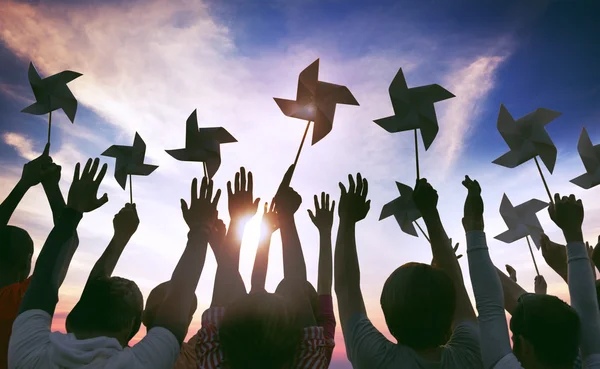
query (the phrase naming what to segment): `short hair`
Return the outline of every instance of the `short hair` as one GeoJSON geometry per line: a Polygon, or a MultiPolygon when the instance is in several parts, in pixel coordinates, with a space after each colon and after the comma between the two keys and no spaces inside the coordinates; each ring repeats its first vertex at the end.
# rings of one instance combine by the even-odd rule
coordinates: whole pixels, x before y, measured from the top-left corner
{"type": "Polygon", "coordinates": [[[140,329],[143,306],[143,296],[136,283],[130,280],[118,277],[102,277],[88,282],[83,291],[80,299],[67,317],[66,322],[67,332],[79,332],[88,334],[101,333],[118,333],[131,326],[131,330],[128,340],[134,337],[140,329]]]}
{"type": "Polygon", "coordinates": [[[416,350],[434,348],[446,343],[450,336],[452,323],[456,306],[455,284],[445,272],[422,263],[407,263],[396,269],[387,279],[383,288],[380,301],[388,329],[398,342],[416,350]]]}
{"type": "MultiPolygon", "coordinates": [[[[322,319],[320,311],[319,302],[319,297],[317,292],[313,285],[306,280],[304,292],[309,300],[312,308],[313,314],[318,325],[320,325],[322,319]]],[[[295,296],[298,292],[294,290],[295,286],[294,282],[291,282],[287,279],[283,279],[279,284],[276,289],[275,293],[279,295],[284,297],[295,296]]]]}
{"type": "Polygon", "coordinates": [[[293,311],[286,299],[278,295],[265,292],[260,292],[244,296],[228,306],[219,327],[219,336],[226,365],[231,369],[247,369],[254,368],[279,369],[293,362],[302,338],[302,328],[299,324],[293,311]]]}
{"type": "Polygon", "coordinates": [[[13,226],[0,227],[0,266],[6,268],[22,270],[30,268],[34,247],[33,241],[27,231],[21,228],[13,226]]]}
{"type": "MultiPolygon", "coordinates": [[[[172,282],[168,281],[160,284],[155,287],[150,293],[146,301],[146,306],[144,310],[142,318],[142,322],[148,330],[154,327],[154,320],[157,312],[164,301],[169,289],[172,282]]],[[[197,308],[197,298],[195,294],[190,309],[189,316],[190,322],[197,308]]]]}
{"type": "MultiPolygon", "coordinates": [[[[510,322],[510,328],[513,336],[521,336],[531,344],[539,362],[550,367],[562,367],[572,365],[578,354],[580,339],[580,320],[576,311],[570,306],[555,296],[547,295],[526,294],[519,298],[519,302],[513,312],[510,322]]],[[[516,353],[520,344],[520,340],[514,340],[516,353]]]]}

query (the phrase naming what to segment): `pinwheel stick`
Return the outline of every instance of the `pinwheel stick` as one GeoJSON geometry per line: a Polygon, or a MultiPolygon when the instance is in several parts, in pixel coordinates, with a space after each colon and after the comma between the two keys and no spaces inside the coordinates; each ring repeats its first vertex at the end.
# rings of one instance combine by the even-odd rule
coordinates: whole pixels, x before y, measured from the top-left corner
{"type": "Polygon", "coordinates": [[[129,174],[129,179],[130,195],[130,203],[133,204],[132,186],[132,176],[133,175],[129,174]]]}
{"type": "Polygon", "coordinates": [[[546,181],[540,166],[538,161],[537,156],[533,158],[535,159],[534,160],[536,165],[539,172],[545,188],[550,200],[550,203],[553,204],[553,201],[552,196],[546,181]]]}
{"type": "MultiPolygon", "coordinates": [[[[51,133],[52,115],[52,111],[49,112],[48,123],[48,142],[46,143],[50,144],[51,137],[51,133]]],[[[49,103],[50,101],[50,96],[49,98],[49,103]]]]}
{"type": "Polygon", "coordinates": [[[427,240],[431,245],[431,243],[430,239],[427,235],[422,228],[418,223],[419,222],[415,221],[415,225],[416,225],[423,235],[427,240]]]}
{"type": "Polygon", "coordinates": [[[416,172],[417,182],[420,178],[419,161],[418,139],[417,130],[418,129],[415,129],[414,132],[415,151],[416,163],[416,172]]]}
{"type": "Polygon", "coordinates": [[[203,162],[204,176],[205,177],[207,177],[208,179],[207,168],[206,162],[203,162]]]}
{"type": "Polygon", "coordinates": [[[529,236],[526,236],[526,238],[528,245],[529,249],[534,265],[537,275],[538,276],[540,275],[537,264],[535,259],[534,254],[532,250],[531,243],[529,239],[529,236]]]}
{"type": "MultiPolygon", "coordinates": [[[[295,172],[296,165],[299,159],[300,154],[301,152],[310,127],[311,121],[308,121],[304,132],[303,137],[301,142],[297,153],[293,164],[294,166],[294,170],[295,172]]],[[[293,171],[292,174],[293,176],[293,171]]]]}

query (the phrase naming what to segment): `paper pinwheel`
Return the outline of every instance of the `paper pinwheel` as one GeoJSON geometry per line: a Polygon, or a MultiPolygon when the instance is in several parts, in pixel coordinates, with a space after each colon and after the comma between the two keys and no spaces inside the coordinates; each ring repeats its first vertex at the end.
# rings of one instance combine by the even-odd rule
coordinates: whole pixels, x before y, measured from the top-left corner
{"type": "Polygon", "coordinates": [[[146,146],[140,135],[136,133],[133,146],[129,146],[113,145],[100,155],[116,158],[115,172],[114,177],[122,188],[125,189],[127,181],[127,176],[130,176],[130,190],[132,185],[131,180],[132,175],[146,176],[152,173],[159,166],[144,164],[144,161],[146,146]]]}
{"type": "Polygon", "coordinates": [[[539,155],[549,172],[552,173],[555,165],[557,154],[557,150],[553,142],[544,127],[556,118],[562,113],[547,109],[539,108],[515,121],[504,105],[501,105],[497,123],[497,127],[500,133],[509,147],[510,151],[493,161],[493,163],[510,168],[514,168],[539,155]]]}
{"type": "Polygon", "coordinates": [[[548,203],[536,199],[532,199],[515,207],[512,204],[505,193],[500,206],[500,213],[508,228],[508,230],[495,237],[497,239],[506,243],[511,243],[522,238],[529,236],[533,239],[534,243],[539,250],[541,246],[540,239],[543,229],[536,215],[536,213],[547,207],[548,203]]]}
{"type": "Polygon", "coordinates": [[[453,94],[437,84],[408,88],[402,69],[400,68],[389,87],[389,93],[395,115],[373,121],[388,132],[393,133],[419,129],[426,150],[430,147],[438,132],[439,128],[435,110],[434,103],[455,97],[453,94]]]}
{"type": "Polygon", "coordinates": [[[195,109],[186,121],[186,139],[185,148],[165,151],[174,158],[181,161],[189,161],[204,162],[206,165],[206,175],[211,179],[219,168],[221,163],[220,145],[227,143],[238,142],[224,127],[198,128],[197,112],[195,109]]]}
{"type": "Polygon", "coordinates": [[[379,220],[385,219],[393,215],[398,223],[403,232],[413,236],[418,237],[416,230],[413,223],[421,217],[421,215],[413,200],[413,188],[399,182],[396,183],[400,196],[385,205],[382,209],[379,220]]]}
{"type": "Polygon", "coordinates": [[[571,182],[585,189],[589,189],[600,184],[600,144],[594,146],[585,128],[582,129],[578,144],[578,151],[582,161],[586,170],[586,173],[571,180],[571,182]]]}
{"type": "Polygon", "coordinates": [[[28,72],[28,78],[33,92],[36,99],[36,102],[23,109],[22,112],[35,115],[49,114],[48,143],[50,143],[51,117],[51,112],[58,109],[62,109],[72,123],[74,122],[75,116],[77,109],[77,101],[66,84],[83,75],[82,74],[68,70],[42,79],[31,61],[28,72]]]}
{"type": "Polygon", "coordinates": [[[331,131],[336,107],[337,104],[360,105],[346,86],[339,85],[318,81],[319,63],[318,59],[299,74],[297,94],[296,100],[290,100],[274,98],[283,113],[287,116],[314,122],[314,126],[312,140],[313,145],[317,143],[331,131]]]}

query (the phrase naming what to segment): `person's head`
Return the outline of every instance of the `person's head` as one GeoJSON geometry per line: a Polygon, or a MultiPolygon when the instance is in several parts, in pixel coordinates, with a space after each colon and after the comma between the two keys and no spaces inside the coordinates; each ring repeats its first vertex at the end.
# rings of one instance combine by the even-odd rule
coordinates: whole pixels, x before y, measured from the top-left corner
{"type": "Polygon", "coordinates": [[[109,277],[89,281],[85,288],[79,301],[67,317],[66,324],[67,331],[74,334],[79,339],[86,339],[100,336],[115,337],[124,347],[140,328],[143,308],[143,296],[135,282],[119,277],[109,277]]]}
{"type": "MultiPolygon", "coordinates": [[[[308,298],[310,302],[313,312],[315,319],[318,324],[322,318],[320,313],[319,304],[319,297],[317,291],[311,283],[307,281],[305,284],[305,288],[304,292],[308,298]]],[[[287,280],[283,279],[279,284],[276,289],[275,293],[281,296],[290,296],[295,293],[293,283],[291,283],[287,280]]]]}
{"type": "Polygon", "coordinates": [[[293,361],[302,337],[302,327],[298,322],[291,306],[284,297],[266,292],[261,292],[244,296],[228,306],[219,328],[219,336],[225,361],[228,369],[249,369],[254,368],[277,369],[289,368],[293,361]]]}
{"type": "MultiPolygon", "coordinates": [[[[153,289],[148,296],[142,318],[142,322],[148,331],[149,330],[154,327],[154,319],[156,315],[168,292],[170,285],[170,281],[159,284],[153,289]]],[[[195,295],[194,296],[192,303],[189,314],[189,320],[190,324],[197,307],[197,299],[195,295]]]]}
{"type": "Polygon", "coordinates": [[[451,279],[444,271],[434,268],[427,264],[415,263],[407,263],[396,269],[388,278],[383,287],[380,302],[389,331],[396,339],[400,343],[416,350],[422,350],[436,348],[446,343],[451,335],[451,326],[456,306],[455,287],[451,279]]]}
{"type": "Polygon", "coordinates": [[[26,231],[20,228],[12,226],[0,227],[0,272],[3,277],[14,283],[22,282],[28,277],[31,270],[31,264],[34,247],[32,239],[26,231]]]}
{"type": "Polygon", "coordinates": [[[576,311],[557,297],[549,295],[525,294],[519,298],[518,306],[513,310],[510,326],[513,343],[513,352],[525,368],[544,366],[550,368],[572,368],[574,362],[577,357],[580,339],[580,320],[576,311]]]}

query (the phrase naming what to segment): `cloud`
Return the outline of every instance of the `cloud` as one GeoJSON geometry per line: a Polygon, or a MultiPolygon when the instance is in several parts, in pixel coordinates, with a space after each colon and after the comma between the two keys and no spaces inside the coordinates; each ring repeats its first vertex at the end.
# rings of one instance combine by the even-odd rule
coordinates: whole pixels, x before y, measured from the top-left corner
{"type": "Polygon", "coordinates": [[[8,145],[14,148],[19,154],[22,157],[29,160],[33,160],[41,154],[33,150],[33,144],[31,140],[22,135],[17,133],[10,133],[4,133],[3,136],[4,142],[8,145]]]}

